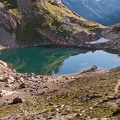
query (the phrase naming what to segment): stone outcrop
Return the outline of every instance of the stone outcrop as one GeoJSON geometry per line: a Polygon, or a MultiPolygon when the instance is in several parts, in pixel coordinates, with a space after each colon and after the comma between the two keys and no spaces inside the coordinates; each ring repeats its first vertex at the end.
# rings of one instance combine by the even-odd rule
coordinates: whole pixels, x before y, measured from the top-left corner
{"type": "Polygon", "coordinates": [[[0,90],[0,97],[2,97],[10,95],[16,92],[14,91],[10,91],[4,90],[0,90]]]}
{"type": "Polygon", "coordinates": [[[7,67],[8,67],[7,63],[0,60],[0,66],[7,67]]]}
{"type": "Polygon", "coordinates": [[[0,44],[5,47],[12,47],[16,46],[15,39],[16,41],[16,37],[15,30],[16,29],[18,24],[20,23],[19,19],[17,19],[14,15],[10,14],[9,10],[5,5],[4,6],[2,2],[0,2],[0,44]]]}
{"type": "Polygon", "coordinates": [[[82,71],[84,72],[82,73],[87,72],[93,72],[97,71],[97,66],[95,65],[93,65],[90,69],[82,71]]]}
{"type": "Polygon", "coordinates": [[[25,101],[21,98],[19,97],[15,97],[17,98],[14,98],[12,104],[15,104],[24,102],[25,101]]]}
{"type": "Polygon", "coordinates": [[[117,25],[113,25],[104,30],[101,34],[103,37],[109,40],[108,45],[109,47],[119,51],[120,53],[120,24],[115,24],[117,25]]]}
{"type": "Polygon", "coordinates": [[[17,26],[20,22],[18,18],[17,18],[9,12],[9,10],[5,5],[4,6],[2,2],[0,2],[0,19],[1,17],[0,21],[0,25],[4,26],[7,30],[10,30],[8,31],[12,33],[13,31],[14,30],[15,30],[17,26]]]}
{"type": "Polygon", "coordinates": [[[58,6],[62,4],[61,0],[49,0],[56,5],[58,5],[58,6]]]}

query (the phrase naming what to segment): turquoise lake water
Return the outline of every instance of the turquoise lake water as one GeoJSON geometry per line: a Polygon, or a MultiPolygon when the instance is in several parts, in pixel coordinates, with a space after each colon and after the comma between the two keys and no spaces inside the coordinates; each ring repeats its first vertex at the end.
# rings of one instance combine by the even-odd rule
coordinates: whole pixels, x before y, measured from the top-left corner
{"type": "Polygon", "coordinates": [[[23,73],[28,73],[43,74],[56,75],[60,75],[75,74],[81,72],[90,68],[94,65],[96,65],[97,66],[99,70],[105,70],[113,68],[120,66],[120,57],[115,54],[108,53],[104,51],[99,50],[93,51],[81,49],[67,48],[55,48],[37,47],[28,47],[30,48],[26,48],[8,49],[2,50],[0,54],[0,59],[11,64],[12,68],[16,69],[16,71],[23,73]]]}

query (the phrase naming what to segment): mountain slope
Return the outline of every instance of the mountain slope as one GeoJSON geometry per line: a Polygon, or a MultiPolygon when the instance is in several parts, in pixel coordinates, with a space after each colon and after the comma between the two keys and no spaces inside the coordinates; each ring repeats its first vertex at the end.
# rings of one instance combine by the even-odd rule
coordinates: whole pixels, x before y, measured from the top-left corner
{"type": "Polygon", "coordinates": [[[98,22],[105,25],[111,25],[117,23],[119,23],[120,19],[120,14],[119,16],[120,10],[120,1],[118,0],[79,0],[75,1],[71,0],[62,0],[62,3],[66,6],[74,11],[83,17],[92,21],[98,22]]]}
{"type": "MultiPolygon", "coordinates": [[[[54,44],[65,45],[76,45],[83,46],[86,41],[89,41],[97,39],[99,37],[97,32],[101,29],[101,30],[105,28],[101,25],[84,19],[82,17],[78,16],[73,12],[72,12],[65,7],[61,4],[60,5],[61,1],[55,0],[41,0],[43,1],[35,0],[27,0],[29,1],[23,0],[18,0],[13,2],[7,0],[3,0],[3,2],[0,2],[1,6],[1,12],[0,17],[2,18],[0,21],[2,27],[0,29],[6,28],[5,29],[6,31],[12,35],[15,34],[15,46],[42,45],[54,44]]],[[[6,45],[3,41],[3,39],[1,41],[3,42],[0,42],[5,44],[2,45],[6,45]]]]}
{"type": "MultiPolygon", "coordinates": [[[[107,35],[106,35],[106,31],[109,30],[109,26],[108,28],[101,25],[97,23],[88,21],[75,13],[75,12],[71,11],[63,5],[61,4],[61,0],[26,0],[2,0],[0,3],[0,43],[2,46],[9,47],[31,46],[49,45],[50,46],[69,46],[80,47],[84,47],[92,49],[117,49],[117,51],[120,51],[119,46],[120,42],[119,41],[119,32],[116,38],[111,39],[110,40],[108,36],[112,34],[116,37],[116,33],[113,33],[112,30],[107,33],[107,35]],[[102,43],[91,45],[93,44],[87,44],[92,41],[97,40],[102,37],[104,37],[109,39],[109,42],[101,44],[102,43]]],[[[116,28],[116,26],[112,26],[112,29],[116,28]]],[[[82,0],[83,4],[86,0],[82,0]]]]}

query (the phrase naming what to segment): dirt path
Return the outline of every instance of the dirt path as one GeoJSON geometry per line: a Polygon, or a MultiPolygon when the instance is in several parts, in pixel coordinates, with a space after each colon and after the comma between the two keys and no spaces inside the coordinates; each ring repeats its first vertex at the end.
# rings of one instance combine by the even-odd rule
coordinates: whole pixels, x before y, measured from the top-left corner
{"type": "Polygon", "coordinates": [[[120,79],[115,87],[115,91],[114,89],[115,93],[115,94],[119,94],[118,93],[120,89],[120,79]]]}

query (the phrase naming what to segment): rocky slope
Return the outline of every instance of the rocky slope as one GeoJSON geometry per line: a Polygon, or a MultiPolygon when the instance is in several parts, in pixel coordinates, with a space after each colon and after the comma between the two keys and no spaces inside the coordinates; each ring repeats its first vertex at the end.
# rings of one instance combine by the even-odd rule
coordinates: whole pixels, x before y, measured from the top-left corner
{"type": "MultiPolygon", "coordinates": [[[[27,0],[22,0],[14,1],[13,3],[7,0],[3,0],[3,2],[0,2],[0,6],[1,12],[0,17],[3,19],[0,19],[1,28],[1,36],[2,36],[0,40],[2,45],[7,46],[7,42],[11,39],[14,44],[10,43],[14,46],[33,45],[50,44],[69,45],[84,46],[85,41],[89,41],[94,40],[100,37],[97,32],[100,30],[105,28],[105,27],[99,24],[86,20],[72,12],[62,5],[60,1],[56,0],[40,0],[42,1],[36,0],[31,0],[25,1],[27,0]],[[6,37],[4,39],[4,36],[8,36],[6,37]]],[[[8,46],[11,47],[11,45],[8,46]]]]}
{"type": "Polygon", "coordinates": [[[30,74],[24,74],[18,73],[14,70],[11,70],[6,63],[0,61],[0,118],[2,120],[8,120],[8,119],[12,120],[16,119],[21,120],[25,119],[28,120],[48,120],[46,119],[59,120],[61,119],[66,120],[70,119],[73,120],[93,120],[93,119],[97,120],[101,119],[110,120],[120,120],[119,110],[120,111],[120,75],[120,67],[109,71],[99,72],[98,71],[94,72],[96,69],[92,69],[77,75],[65,76],[59,76],[55,77],[51,76],[46,76],[30,74]]]}
{"type": "Polygon", "coordinates": [[[17,18],[8,11],[9,10],[1,1],[0,3],[0,44],[6,47],[11,47],[15,46],[15,40],[16,36],[14,32],[12,32],[16,29],[18,22],[19,22],[17,18]]]}
{"type": "Polygon", "coordinates": [[[120,55],[120,24],[115,24],[117,25],[113,25],[108,27],[101,32],[100,31],[100,36],[107,39],[109,41],[101,43],[97,42],[94,44],[87,43],[87,45],[85,45],[89,48],[90,48],[94,49],[92,48],[97,49],[102,49],[109,50],[107,51],[118,53],[116,54],[120,55]]]}
{"type": "Polygon", "coordinates": [[[113,25],[104,30],[101,34],[103,37],[109,40],[111,41],[109,41],[107,46],[109,46],[109,48],[113,48],[114,50],[118,50],[118,51],[120,55],[120,24],[115,24],[117,25],[113,25]]]}

